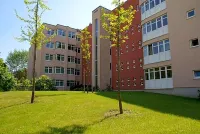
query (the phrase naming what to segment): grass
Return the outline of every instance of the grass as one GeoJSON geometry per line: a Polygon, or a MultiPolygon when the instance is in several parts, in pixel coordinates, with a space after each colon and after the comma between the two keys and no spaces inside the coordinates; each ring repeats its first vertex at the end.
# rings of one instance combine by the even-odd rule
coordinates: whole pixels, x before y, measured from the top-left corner
{"type": "Polygon", "coordinates": [[[118,115],[118,102],[116,99],[117,95],[116,92],[107,92],[92,94],[93,93],[86,94],[79,92],[36,92],[36,100],[34,104],[29,104],[31,92],[7,92],[3,93],[0,93],[0,133],[5,134],[60,134],[77,133],[100,134],[142,134],[200,134],[200,101],[198,100],[190,99],[179,97],[155,94],[139,92],[122,92],[123,106],[125,110],[125,114],[121,115],[118,115]]]}

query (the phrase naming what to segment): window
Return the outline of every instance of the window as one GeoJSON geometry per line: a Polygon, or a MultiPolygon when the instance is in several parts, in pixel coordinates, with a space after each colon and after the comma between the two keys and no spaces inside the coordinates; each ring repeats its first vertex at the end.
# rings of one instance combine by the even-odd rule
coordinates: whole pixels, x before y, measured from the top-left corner
{"type": "Polygon", "coordinates": [[[152,31],[156,30],[156,20],[152,20],[151,23],[152,27],[152,31]]]}
{"type": "Polygon", "coordinates": [[[143,28],[143,35],[146,34],[146,24],[144,24],[142,28],[143,28]]]}
{"type": "Polygon", "coordinates": [[[194,39],[193,39],[189,42],[191,42],[190,45],[191,43],[191,47],[195,47],[200,45],[199,44],[198,38],[194,39]]]}
{"type": "Polygon", "coordinates": [[[75,70],[75,75],[78,76],[80,75],[80,70],[76,69],[75,70]]]}
{"type": "Polygon", "coordinates": [[[164,41],[165,43],[165,51],[169,51],[170,49],[169,39],[168,39],[164,41]]]}
{"type": "Polygon", "coordinates": [[[142,15],[145,11],[145,7],[143,3],[141,6],[141,9],[142,15]]]}
{"type": "Polygon", "coordinates": [[[75,32],[72,32],[72,38],[75,38],[76,37],[75,32]]]}
{"type": "Polygon", "coordinates": [[[146,57],[148,55],[148,51],[147,46],[144,46],[143,49],[144,53],[144,57],[146,57]]]}
{"type": "Polygon", "coordinates": [[[68,62],[75,63],[75,57],[73,56],[68,56],[68,62]]]}
{"type": "Polygon", "coordinates": [[[154,79],[154,69],[150,69],[150,78],[151,80],[154,79]]]}
{"type": "Polygon", "coordinates": [[[76,48],[78,49],[77,52],[80,53],[80,48],[76,48]]]}
{"type": "Polygon", "coordinates": [[[46,45],[47,48],[54,48],[54,43],[52,42],[48,42],[46,45]]]}
{"type": "Polygon", "coordinates": [[[161,79],[166,78],[166,74],[165,67],[161,67],[161,79]]]}
{"type": "Polygon", "coordinates": [[[147,33],[150,32],[151,32],[151,23],[149,21],[147,24],[147,33]]]}
{"type": "Polygon", "coordinates": [[[161,3],[165,1],[166,0],[161,0],[161,3]]]}
{"type": "Polygon", "coordinates": [[[75,52],[76,48],[75,50],[75,45],[69,44],[68,45],[68,50],[74,50],[75,52]]]}
{"type": "Polygon", "coordinates": [[[65,31],[61,29],[58,29],[57,31],[57,35],[62,36],[66,36],[65,31]]]}
{"type": "Polygon", "coordinates": [[[191,18],[195,16],[195,10],[194,9],[187,12],[187,18],[191,18]]]}
{"type": "Polygon", "coordinates": [[[157,28],[161,28],[162,27],[162,23],[161,18],[160,16],[158,19],[157,17],[157,28]]]}
{"type": "Polygon", "coordinates": [[[76,40],[79,41],[81,41],[81,38],[78,36],[76,36],[76,40]]]}
{"type": "Polygon", "coordinates": [[[150,0],[150,8],[152,8],[156,5],[155,4],[154,0],[150,0]]]}
{"type": "Polygon", "coordinates": [[[155,68],[155,79],[160,79],[160,73],[159,68],[155,68]]]}
{"type": "Polygon", "coordinates": [[[56,60],[60,61],[64,61],[64,55],[58,54],[56,54],[56,60]]]}
{"type": "Polygon", "coordinates": [[[64,74],[64,68],[62,67],[55,67],[55,73],[58,74],[64,74]]]}
{"type": "Polygon", "coordinates": [[[159,44],[159,52],[164,52],[164,48],[163,41],[160,41],[159,44]]]}
{"type": "Polygon", "coordinates": [[[200,79],[200,70],[196,71],[194,71],[194,78],[196,79],[200,79]]]}
{"type": "Polygon", "coordinates": [[[69,31],[68,33],[68,37],[71,38],[76,38],[75,32],[73,32],[69,31]]]}
{"type": "Polygon", "coordinates": [[[55,80],[55,86],[58,87],[64,87],[64,81],[62,80],[55,80]]]}
{"type": "Polygon", "coordinates": [[[147,68],[145,71],[145,79],[148,80],[149,80],[149,70],[147,68]]]}
{"type": "Polygon", "coordinates": [[[149,0],[147,0],[147,2],[145,4],[146,11],[150,10],[149,9],[149,0]]]}
{"type": "Polygon", "coordinates": [[[167,66],[167,78],[172,78],[172,67],[171,66],[167,66]]]}
{"type": "Polygon", "coordinates": [[[47,31],[48,36],[49,35],[54,35],[54,30],[50,29],[47,31]]]}
{"type": "Polygon", "coordinates": [[[148,49],[149,55],[153,55],[153,50],[152,45],[148,45],[148,49]]]}
{"type": "Polygon", "coordinates": [[[63,49],[65,49],[65,44],[60,42],[56,42],[56,48],[63,49]]]}
{"type": "Polygon", "coordinates": [[[76,58],[75,57],[75,62],[76,64],[80,64],[80,59],[76,58]]]}
{"type": "Polygon", "coordinates": [[[45,73],[48,74],[52,74],[53,72],[53,67],[45,67],[45,73]]]}
{"type": "Polygon", "coordinates": [[[70,87],[74,86],[76,82],[72,80],[68,80],[67,82],[67,86],[70,87]]]}
{"type": "Polygon", "coordinates": [[[155,0],[155,5],[159,5],[160,4],[160,0],[155,0]]]}
{"type": "Polygon", "coordinates": [[[53,59],[53,55],[49,54],[46,54],[45,56],[45,60],[48,61],[52,61],[53,59]]]}
{"type": "Polygon", "coordinates": [[[75,69],[73,68],[67,68],[67,74],[70,75],[74,75],[75,73],[75,69]]]}
{"type": "Polygon", "coordinates": [[[158,54],[158,50],[159,52],[158,47],[158,43],[156,42],[157,43],[153,43],[153,54],[158,54]]]}
{"type": "Polygon", "coordinates": [[[167,15],[163,15],[165,16],[162,16],[163,22],[163,26],[169,25],[168,24],[168,20],[167,15]]]}

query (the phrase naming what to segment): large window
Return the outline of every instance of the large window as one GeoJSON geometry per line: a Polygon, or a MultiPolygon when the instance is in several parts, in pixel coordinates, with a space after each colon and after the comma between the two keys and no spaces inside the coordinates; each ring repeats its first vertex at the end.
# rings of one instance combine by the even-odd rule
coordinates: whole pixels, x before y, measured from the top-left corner
{"type": "Polygon", "coordinates": [[[53,72],[53,67],[45,67],[45,73],[48,74],[52,74],[53,72]]]}
{"type": "Polygon", "coordinates": [[[75,73],[75,69],[73,68],[67,68],[67,74],[70,75],[74,75],[75,73]]]}
{"type": "Polygon", "coordinates": [[[47,31],[48,36],[49,35],[54,35],[54,30],[50,29],[47,31]]]}
{"type": "Polygon", "coordinates": [[[170,66],[165,66],[163,67],[159,67],[148,69],[145,70],[145,76],[146,80],[156,80],[163,79],[172,78],[172,67],[170,66]]]}
{"type": "Polygon", "coordinates": [[[143,29],[142,27],[143,31],[143,35],[148,34],[148,33],[164,26],[168,25],[168,18],[166,14],[153,20],[144,24],[143,25],[143,29]]]}
{"type": "Polygon", "coordinates": [[[55,80],[55,86],[58,87],[64,87],[64,81],[62,80],[55,80]]]}
{"type": "Polygon", "coordinates": [[[55,73],[58,74],[64,74],[64,68],[62,67],[55,67],[55,73]]]}
{"type": "Polygon", "coordinates": [[[144,57],[149,56],[147,55],[152,55],[160,53],[165,51],[169,51],[170,50],[170,46],[169,39],[165,39],[167,40],[164,40],[157,42],[154,43],[144,47],[144,57]]]}
{"type": "Polygon", "coordinates": [[[76,81],[72,80],[68,80],[67,82],[67,86],[70,87],[74,86],[76,83],[76,81]]]}
{"type": "Polygon", "coordinates": [[[57,30],[57,35],[62,36],[66,36],[66,34],[64,30],[60,29],[57,30]]]}
{"type": "Polygon", "coordinates": [[[56,60],[60,61],[64,61],[64,55],[58,54],[56,54],[56,60]]]}
{"type": "Polygon", "coordinates": [[[54,43],[52,42],[48,42],[46,45],[47,48],[52,48],[50,49],[54,48],[54,43]]]}
{"type": "Polygon", "coordinates": [[[65,49],[65,44],[57,41],[56,44],[56,48],[61,49],[65,49]]]}
{"type": "MultiPolygon", "coordinates": [[[[147,11],[157,6],[160,6],[158,5],[165,1],[166,0],[147,0],[146,2],[141,5],[141,13],[143,14],[147,11]]],[[[191,14],[192,14],[192,13],[191,12],[191,14]]]]}
{"type": "Polygon", "coordinates": [[[53,59],[53,55],[51,54],[46,54],[45,56],[45,60],[48,61],[52,61],[53,59]]]}
{"type": "Polygon", "coordinates": [[[68,56],[68,62],[73,63],[75,63],[75,57],[73,56],[68,56]]]}

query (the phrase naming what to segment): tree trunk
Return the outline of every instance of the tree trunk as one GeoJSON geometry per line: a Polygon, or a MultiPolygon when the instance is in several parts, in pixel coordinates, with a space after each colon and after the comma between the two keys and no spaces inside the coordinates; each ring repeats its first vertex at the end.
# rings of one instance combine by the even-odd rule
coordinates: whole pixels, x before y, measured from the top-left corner
{"type": "Polygon", "coordinates": [[[119,4],[118,9],[118,30],[117,35],[118,33],[117,42],[117,48],[118,52],[117,56],[118,64],[118,93],[119,107],[120,114],[123,114],[123,110],[122,105],[121,97],[120,84],[121,86],[120,81],[121,83],[120,76],[121,65],[120,60],[120,36],[119,38],[120,34],[120,12],[119,14],[120,6],[120,0],[118,0],[119,4]]]}
{"type": "Polygon", "coordinates": [[[35,102],[34,101],[35,95],[35,71],[36,59],[36,55],[37,41],[37,35],[38,37],[37,32],[38,28],[37,30],[38,24],[37,25],[38,21],[38,15],[39,1],[37,0],[36,8],[35,15],[35,29],[36,31],[34,41],[34,53],[33,66],[32,75],[33,81],[32,94],[31,99],[31,103],[35,102]]]}
{"type": "Polygon", "coordinates": [[[86,83],[85,78],[86,80],[85,75],[85,67],[84,70],[84,94],[85,92],[85,85],[86,83]]]}

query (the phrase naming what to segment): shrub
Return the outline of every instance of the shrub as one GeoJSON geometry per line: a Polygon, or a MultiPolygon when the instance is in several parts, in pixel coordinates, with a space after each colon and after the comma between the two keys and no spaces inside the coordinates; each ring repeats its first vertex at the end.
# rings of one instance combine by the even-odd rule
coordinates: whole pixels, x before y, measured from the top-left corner
{"type": "Polygon", "coordinates": [[[36,81],[35,87],[36,91],[55,91],[58,89],[56,89],[54,81],[49,78],[48,76],[44,75],[43,75],[38,79],[36,81]]]}
{"type": "Polygon", "coordinates": [[[113,91],[112,87],[108,84],[107,85],[105,91],[113,91]]]}
{"type": "Polygon", "coordinates": [[[13,88],[14,88],[16,82],[13,75],[11,74],[13,73],[10,73],[6,65],[0,57],[0,91],[8,91],[12,89],[13,88]]]}
{"type": "Polygon", "coordinates": [[[30,90],[31,86],[31,84],[30,80],[26,79],[22,77],[21,80],[18,80],[15,87],[15,90],[25,91],[30,90]]]}

